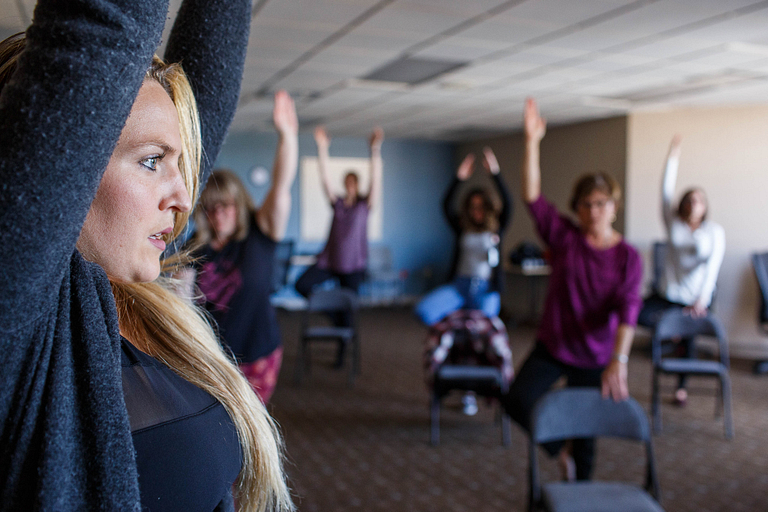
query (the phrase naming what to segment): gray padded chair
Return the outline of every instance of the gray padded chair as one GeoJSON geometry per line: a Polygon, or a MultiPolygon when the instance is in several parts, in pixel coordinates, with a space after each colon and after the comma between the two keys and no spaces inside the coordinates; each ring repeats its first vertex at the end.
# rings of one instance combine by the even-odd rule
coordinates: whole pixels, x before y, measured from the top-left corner
{"type": "Polygon", "coordinates": [[[357,315],[358,305],[357,296],[353,291],[346,288],[335,288],[328,290],[322,290],[314,291],[308,300],[308,306],[303,316],[300,342],[294,377],[295,384],[301,384],[304,373],[310,371],[311,356],[309,352],[309,343],[314,342],[330,342],[341,343],[347,346],[351,355],[351,362],[348,380],[350,387],[354,385],[354,381],[360,367],[360,355],[359,338],[357,332],[357,315]],[[345,314],[351,321],[351,325],[342,327],[324,324],[317,324],[312,321],[319,313],[323,316],[345,314]]]}
{"type": "Polygon", "coordinates": [[[657,323],[652,340],[653,373],[652,378],[652,409],[654,432],[660,432],[662,426],[660,401],[659,378],[661,374],[682,374],[717,377],[720,383],[720,399],[716,405],[716,415],[722,405],[724,412],[724,421],[725,437],[730,440],[734,434],[731,400],[731,386],[729,374],[729,358],[727,342],[724,329],[719,322],[711,313],[702,318],[695,318],[681,310],[672,310],[665,313],[657,323]],[[698,336],[710,336],[718,339],[719,353],[719,360],[703,360],[699,359],[662,357],[662,343],[673,338],[695,337],[698,336]]]}
{"type": "Polygon", "coordinates": [[[529,470],[529,508],[541,507],[552,512],[658,512],[663,511],[659,503],[660,492],[654,459],[650,426],[643,408],[632,398],[618,403],[610,399],[603,399],[599,390],[592,388],[568,388],[550,392],[540,399],[533,412],[529,450],[530,463],[529,470]],[[537,445],[572,438],[611,437],[639,441],[645,446],[647,462],[644,488],[630,483],[594,481],[540,483],[537,445]]]}
{"type": "MultiPolygon", "coordinates": [[[[752,258],[753,266],[759,287],[761,301],[760,302],[760,308],[758,312],[758,327],[766,334],[768,334],[768,253],[753,253],[752,258]]],[[[762,360],[756,362],[754,366],[754,373],[759,375],[768,374],[768,360],[762,360]]]]}

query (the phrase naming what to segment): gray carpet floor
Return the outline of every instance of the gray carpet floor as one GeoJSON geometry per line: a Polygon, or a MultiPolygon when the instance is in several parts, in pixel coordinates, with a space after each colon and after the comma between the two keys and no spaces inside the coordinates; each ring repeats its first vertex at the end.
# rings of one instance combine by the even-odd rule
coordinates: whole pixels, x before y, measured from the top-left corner
{"type": "MultiPolygon", "coordinates": [[[[501,446],[501,429],[495,418],[495,405],[481,401],[479,414],[470,418],[460,413],[460,395],[447,397],[441,420],[441,446],[430,447],[428,397],[421,364],[424,330],[407,309],[365,309],[360,316],[362,370],[352,390],[347,385],[346,369],[334,370],[335,347],[318,345],[312,350],[312,374],[298,387],[293,382],[301,313],[280,311],[285,351],[283,366],[270,409],[284,432],[287,451],[287,469],[299,511],[526,511],[527,487],[527,440],[522,430],[513,424],[511,447],[501,446]]],[[[768,377],[752,376],[750,362],[734,360],[732,370],[736,438],[730,442],[724,439],[722,418],[714,418],[716,383],[713,379],[689,378],[690,400],[684,409],[669,403],[676,378],[667,376],[662,382],[666,400],[663,406],[664,432],[654,438],[664,509],[671,511],[768,511],[768,377]]],[[[601,440],[598,444],[595,478],[642,482],[644,465],[643,448],[618,440],[601,440]]],[[[629,363],[630,393],[648,410],[650,401],[650,358],[639,337],[629,363]]],[[[510,337],[517,368],[531,349],[535,332],[530,328],[511,328],[510,337]]],[[[556,463],[546,458],[542,469],[545,480],[558,478],[556,463]]]]}

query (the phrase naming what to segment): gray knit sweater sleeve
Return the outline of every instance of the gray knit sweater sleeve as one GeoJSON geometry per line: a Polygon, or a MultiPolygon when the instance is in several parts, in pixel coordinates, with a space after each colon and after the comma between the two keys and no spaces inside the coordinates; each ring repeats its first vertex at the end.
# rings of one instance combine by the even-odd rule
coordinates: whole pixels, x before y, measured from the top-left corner
{"type": "Polygon", "coordinates": [[[72,1],[40,0],[34,14],[34,22],[27,32],[27,46],[19,61],[17,70],[0,95],[0,291],[0,331],[35,320],[55,297],[96,190],[142,82],[144,73],[159,42],[167,10],[167,0],[84,0],[72,1]]]}
{"type": "MultiPolygon", "coordinates": [[[[88,210],[158,44],[167,14],[167,0],[39,0],[25,50],[10,81],[0,93],[0,365],[0,510],[139,510],[139,490],[129,425],[121,386],[119,325],[110,285],[101,267],[84,261],[75,247],[88,210]]],[[[206,16],[200,0],[186,0],[174,34],[174,54],[188,70],[201,107],[205,148],[212,162],[224,136],[236,104],[248,25],[247,0],[212,1],[206,16]],[[205,62],[212,50],[227,46],[227,26],[239,34],[233,48],[217,53],[224,63],[205,62]]]]}
{"type": "Polygon", "coordinates": [[[223,2],[212,2],[208,0],[186,0],[180,10],[169,39],[165,57],[169,62],[180,62],[191,83],[200,112],[203,144],[203,160],[201,170],[201,184],[204,186],[211,171],[236,109],[245,59],[250,27],[250,0],[230,0],[223,2]]]}

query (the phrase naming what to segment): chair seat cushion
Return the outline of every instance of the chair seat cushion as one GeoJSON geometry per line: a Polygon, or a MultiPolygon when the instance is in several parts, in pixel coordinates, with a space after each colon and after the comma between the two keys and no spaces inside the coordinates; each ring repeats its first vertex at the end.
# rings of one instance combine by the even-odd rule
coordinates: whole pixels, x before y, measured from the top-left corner
{"type": "Polygon", "coordinates": [[[350,327],[320,326],[313,327],[310,327],[304,330],[303,338],[324,338],[333,339],[344,338],[351,339],[354,335],[354,329],[350,327]]]}
{"type": "Polygon", "coordinates": [[[681,373],[710,374],[715,375],[728,372],[725,366],[720,361],[692,359],[668,358],[662,359],[659,366],[662,371],[672,373],[681,373]]]}
{"type": "Polygon", "coordinates": [[[617,482],[606,482],[588,481],[575,483],[555,482],[547,484],[543,487],[543,496],[546,509],[553,512],[664,512],[661,507],[647,492],[635,485],[617,482]]]}
{"type": "Polygon", "coordinates": [[[438,370],[436,378],[447,380],[460,379],[487,380],[496,382],[500,382],[502,378],[501,369],[496,367],[482,366],[454,365],[443,365],[438,370]]]}

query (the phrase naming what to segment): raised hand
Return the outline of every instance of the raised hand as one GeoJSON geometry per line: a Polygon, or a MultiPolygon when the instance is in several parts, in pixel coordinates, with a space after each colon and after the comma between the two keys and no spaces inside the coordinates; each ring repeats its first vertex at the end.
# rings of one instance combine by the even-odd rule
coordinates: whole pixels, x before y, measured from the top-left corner
{"type": "Polygon", "coordinates": [[[330,142],[330,138],[327,133],[324,126],[317,126],[314,131],[314,138],[317,145],[318,149],[328,149],[330,142]]]}
{"type": "Polygon", "coordinates": [[[475,155],[471,153],[466,156],[458,167],[456,176],[459,180],[463,181],[467,179],[472,175],[475,159],[475,155]]]}
{"type": "Polygon", "coordinates": [[[380,127],[375,127],[369,139],[369,144],[372,149],[380,149],[384,139],[384,130],[380,127]]]}
{"type": "Polygon", "coordinates": [[[288,93],[282,89],[276,92],[274,100],[273,119],[275,127],[279,134],[284,135],[298,135],[298,120],[295,108],[294,102],[288,93]]]}
{"type": "Polygon", "coordinates": [[[526,140],[538,142],[543,138],[546,132],[546,120],[540,116],[537,104],[534,98],[529,97],[526,100],[524,112],[524,125],[526,140]]]}
{"type": "Polygon", "coordinates": [[[681,153],[681,148],[682,136],[679,134],[675,134],[672,139],[670,144],[669,155],[671,157],[679,157],[681,153]]]}
{"type": "Polygon", "coordinates": [[[500,171],[500,167],[498,162],[494,153],[490,147],[487,146],[483,148],[483,165],[485,169],[493,175],[497,175],[500,171]]]}

